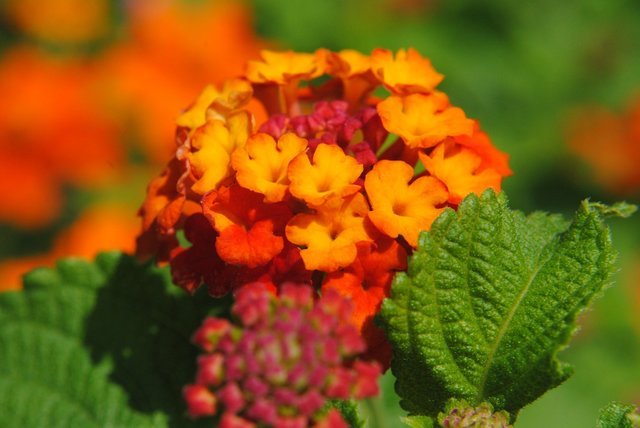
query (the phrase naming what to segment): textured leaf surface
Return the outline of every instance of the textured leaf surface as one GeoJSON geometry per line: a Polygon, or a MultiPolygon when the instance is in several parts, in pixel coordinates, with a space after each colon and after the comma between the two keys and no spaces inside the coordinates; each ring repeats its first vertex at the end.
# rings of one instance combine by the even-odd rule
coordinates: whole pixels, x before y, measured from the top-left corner
{"type": "Polygon", "coordinates": [[[523,407],[570,376],[571,368],[557,360],[556,353],[564,347],[574,329],[575,317],[605,285],[611,272],[614,257],[608,229],[602,222],[601,209],[584,202],[570,224],[558,216],[536,213],[527,217],[508,208],[506,197],[487,190],[480,198],[472,194],[462,202],[457,212],[448,209],[434,222],[430,232],[422,234],[419,247],[412,258],[408,272],[396,275],[392,290],[392,297],[384,302],[381,317],[394,349],[392,369],[397,379],[396,388],[402,399],[401,405],[409,412],[435,417],[449,398],[464,399],[475,405],[485,401],[492,403],[496,410],[505,410],[514,415],[523,407]]]}
{"type": "Polygon", "coordinates": [[[633,416],[629,417],[637,408],[633,405],[626,405],[616,402],[612,402],[601,410],[597,424],[597,428],[635,428],[640,426],[640,417],[636,419],[639,423],[635,424],[632,420],[633,416]]]}
{"type": "Polygon", "coordinates": [[[148,265],[140,265],[127,256],[111,253],[99,256],[94,264],[73,259],[61,261],[55,269],[39,269],[26,276],[24,291],[19,293],[0,293],[0,427],[154,427],[194,425],[186,416],[180,388],[194,377],[197,350],[188,340],[204,316],[207,296],[188,297],[171,285],[163,272],[148,265]]]}

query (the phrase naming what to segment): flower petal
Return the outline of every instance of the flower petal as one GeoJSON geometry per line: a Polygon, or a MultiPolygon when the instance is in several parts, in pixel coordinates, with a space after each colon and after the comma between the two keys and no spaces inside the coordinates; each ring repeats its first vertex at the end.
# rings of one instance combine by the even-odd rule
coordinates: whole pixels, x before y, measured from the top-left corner
{"type": "Polygon", "coordinates": [[[251,137],[243,148],[236,149],[232,155],[232,166],[237,172],[236,179],[241,186],[264,195],[267,203],[282,201],[288,188],[289,180],[287,176],[287,168],[291,160],[306,150],[307,140],[298,137],[292,133],[287,133],[280,137],[277,143],[273,137],[264,133],[258,133],[251,137]]]}
{"type": "Polygon", "coordinates": [[[468,136],[472,134],[474,124],[472,120],[468,119],[460,108],[450,106],[448,99],[443,93],[437,92],[429,95],[415,94],[402,97],[398,96],[391,96],[378,104],[377,109],[385,129],[392,133],[399,135],[410,148],[424,148],[431,147],[448,137],[459,136],[468,136]]]}
{"type": "Polygon", "coordinates": [[[434,148],[431,154],[419,153],[420,159],[428,172],[446,185],[449,193],[449,203],[458,204],[466,196],[471,193],[479,195],[488,188],[493,188],[496,192],[500,192],[502,176],[494,169],[490,167],[482,167],[483,160],[477,152],[461,145],[456,144],[452,141],[445,141],[434,148]]]}
{"type": "Polygon", "coordinates": [[[382,160],[377,163],[365,178],[365,188],[373,209],[369,214],[372,223],[381,231],[391,237],[403,236],[412,247],[417,247],[419,233],[430,228],[431,224],[443,209],[439,207],[447,201],[447,192],[444,186],[436,179],[432,177],[421,177],[409,184],[414,174],[413,168],[404,162],[382,160]]]}
{"type": "Polygon", "coordinates": [[[360,186],[353,184],[362,173],[363,167],[355,158],[346,155],[338,145],[318,144],[313,157],[313,164],[306,153],[300,154],[289,163],[288,175],[290,182],[290,191],[292,195],[307,202],[311,206],[316,207],[323,204],[332,197],[345,197],[358,191],[360,186]]]}
{"type": "Polygon", "coordinates": [[[371,54],[372,69],[375,76],[394,94],[408,94],[414,92],[430,92],[442,81],[443,76],[435,71],[430,61],[422,56],[414,48],[410,48],[406,51],[402,48],[396,53],[395,60],[392,52],[386,49],[375,49],[371,54]]]}

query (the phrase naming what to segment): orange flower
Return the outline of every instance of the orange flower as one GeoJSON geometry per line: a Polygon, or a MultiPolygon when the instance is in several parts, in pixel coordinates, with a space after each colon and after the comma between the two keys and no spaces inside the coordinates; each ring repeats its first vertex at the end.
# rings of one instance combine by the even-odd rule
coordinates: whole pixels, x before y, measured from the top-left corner
{"type": "Polygon", "coordinates": [[[223,187],[204,196],[202,204],[204,213],[211,222],[219,235],[216,240],[215,247],[220,258],[233,265],[245,265],[252,268],[266,264],[283,250],[284,241],[282,237],[284,225],[291,216],[289,208],[283,204],[275,204],[265,205],[260,194],[252,192],[236,185],[231,187],[223,187]]]}
{"type": "Polygon", "coordinates": [[[287,168],[292,159],[304,152],[308,142],[292,133],[286,133],[276,142],[274,138],[264,133],[258,133],[251,137],[247,142],[245,147],[236,149],[232,155],[232,165],[237,173],[236,178],[239,184],[248,189],[265,195],[265,202],[269,203],[282,201],[288,188],[289,180],[287,176],[287,168]]]}
{"type": "Polygon", "coordinates": [[[250,101],[253,91],[251,85],[246,81],[242,79],[232,79],[225,82],[221,89],[218,89],[212,85],[207,85],[193,105],[181,114],[176,121],[177,125],[194,129],[204,125],[209,118],[224,120],[225,116],[245,105],[250,101]],[[208,111],[212,106],[212,112],[208,111]]]}
{"type": "Polygon", "coordinates": [[[3,206],[0,210],[0,219],[26,227],[42,226],[53,220],[62,204],[60,199],[62,186],[71,184],[85,188],[106,184],[120,175],[124,152],[118,140],[118,127],[102,109],[94,94],[93,68],[79,62],[58,62],[43,56],[39,52],[23,49],[6,52],[0,63],[0,126],[0,164],[8,165],[1,170],[12,178],[2,186],[0,197],[3,206]]]}
{"type": "Polygon", "coordinates": [[[191,138],[191,147],[197,150],[186,154],[193,173],[197,180],[190,188],[196,193],[203,194],[216,189],[219,184],[232,173],[231,162],[231,154],[237,147],[243,147],[251,131],[250,118],[246,112],[240,112],[229,118],[229,125],[225,126],[224,122],[217,120],[211,120],[196,130],[191,138]]]}
{"type": "Polygon", "coordinates": [[[449,193],[449,203],[458,204],[467,195],[471,193],[480,194],[489,187],[499,193],[501,186],[501,176],[495,169],[488,167],[483,167],[483,160],[478,153],[468,148],[458,145],[451,141],[445,141],[434,148],[430,154],[420,153],[420,159],[428,172],[446,185],[449,193]]]}
{"type": "Polygon", "coordinates": [[[329,74],[342,78],[348,78],[366,73],[371,70],[371,61],[370,57],[355,50],[346,49],[335,53],[331,52],[326,53],[328,69],[329,74]]]}
{"type": "Polygon", "coordinates": [[[455,142],[474,151],[482,158],[482,162],[479,168],[484,169],[489,168],[493,169],[503,177],[509,176],[513,174],[508,162],[510,158],[506,153],[502,152],[493,145],[487,134],[480,130],[478,122],[474,120],[474,129],[471,136],[461,136],[454,138],[455,142]]]}
{"type": "Polygon", "coordinates": [[[70,256],[88,259],[92,259],[100,252],[110,250],[118,250],[131,253],[134,249],[134,237],[139,227],[134,215],[135,210],[130,207],[113,203],[103,203],[92,207],[83,212],[73,225],[65,230],[56,238],[50,253],[21,259],[7,260],[0,262],[0,290],[17,290],[21,288],[21,276],[31,270],[41,266],[52,266],[57,259],[70,256]]]}
{"type": "Polygon", "coordinates": [[[35,0],[7,0],[3,5],[6,15],[17,27],[31,36],[48,41],[67,43],[85,43],[93,41],[106,35],[108,29],[110,10],[110,2],[106,0],[49,0],[45,1],[35,0]]]}
{"type": "Polygon", "coordinates": [[[260,51],[261,61],[249,61],[247,66],[246,77],[253,83],[275,83],[281,85],[288,84],[295,80],[315,78],[324,72],[321,59],[320,54],[304,54],[291,51],[277,52],[266,50],[260,51]]]}
{"type": "Polygon", "coordinates": [[[365,178],[365,188],[373,209],[369,214],[372,223],[381,231],[391,237],[403,236],[412,247],[417,247],[419,231],[428,230],[432,223],[442,210],[439,206],[443,205],[447,199],[447,192],[443,185],[436,179],[432,177],[421,177],[409,184],[414,175],[413,168],[404,162],[382,160],[377,163],[365,178]]]}
{"type": "Polygon", "coordinates": [[[286,238],[293,243],[307,248],[301,250],[301,255],[307,269],[331,272],[351,264],[357,255],[356,244],[361,241],[371,241],[372,238],[365,222],[369,208],[363,194],[357,193],[343,200],[341,205],[318,210],[317,214],[298,214],[289,221],[286,227],[286,238]]]}
{"type": "Polygon", "coordinates": [[[52,179],[51,173],[39,159],[27,156],[0,148],[0,171],[2,171],[2,179],[0,183],[0,222],[13,224],[23,228],[33,228],[45,225],[57,216],[60,210],[63,197],[58,183],[52,179]]]}
{"type": "MultiPolygon", "coordinates": [[[[248,59],[257,58],[262,45],[251,25],[251,10],[241,2],[127,1],[128,38],[117,45],[110,47],[100,59],[102,97],[122,123],[133,124],[133,129],[144,154],[152,161],[164,163],[170,158],[175,148],[171,137],[174,133],[175,121],[181,110],[208,84],[217,84],[241,74],[248,59]]],[[[249,102],[258,112],[259,108],[255,102],[249,102]]],[[[130,134],[132,126],[126,128],[130,134]]]]}
{"type": "Polygon", "coordinates": [[[577,114],[570,124],[568,131],[568,143],[571,150],[578,156],[588,163],[593,170],[597,182],[611,192],[622,194],[637,194],[640,190],[640,130],[640,97],[631,100],[626,110],[621,114],[616,114],[601,107],[593,107],[585,109],[577,114]]]}
{"type": "Polygon", "coordinates": [[[338,145],[320,144],[316,147],[312,164],[307,154],[299,154],[289,165],[288,175],[290,182],[290,193],[296,197],[303,200],[313,207],[319,206],[327,202],[330,198],[337,197],[341,198],[352,194],[360,190],[360,185],[353,184],[362,173],[363,167],[353,157],[347,156],[338,145]]]}
{"type": "Polygon", "coordinates": [[[180,167],[182,163],[174,158],[165,169],[161,175],[153,179],[150,183],[147,190],[147,195],[138,213],[142,218],[142,228],[145,230],[150,229],[156,221],[160,233],[166,234],[175,232],[173,228],[179,219],[185,202],[185,198],[178,190],[178,181],[182,173],[180,167]]]}
{"type": "Polygon", "coordinates": [[[373,319],[379,310],[384,298],[389,296],[392,279],[397,271],[407,270],[407,253],[395,240],[382,236],[374,242],[362,242],[357,244],[358,255],[354,263],[343,270],[329,273],[326,276],[322,286],[323,293],[331,289],[350,299],[353,305],[351,321],[360,331],[368,345],[369,355],[374,357],[386,367],[390,361],[391,350],[385,338],[384,332],[375,325],[373,319]]]}
{"type": "Polygon", "coordinates": [[[331,75],[338,77],[342,81],[343,97],[352,107],[358,105],[375,87],[377,82],[371,71],[371,58],[354,50],[343,50],[336,53],[330,52],[326,52],[327,72],[331,75]]]}
{"type": "Polygon", "coordinates": [[[419,54],[415,49],[410,48],[406,51],[401,48],[396,54],[395,60],[392,52],[386,49],[375,49],[372,53],[371,59],[372,63],[372,70],[374,74],[392,93],[401,95],[416,92],[430,92],[442,81],[443,76],[435,71],[430,61],[419,54]]]}
{"type": "Polygon", "coordinates": [[[447,96],[439,91],[429,95],[419,94],[414,94],[402,97],[398,96],[391,96],[378,104],[377,109],[384,126],[389,132],[399,135],[409,148],[429,148],[449,137],[458,136],[470,136],[474,125],[472,120],[467,119],[462,109],[450,105],[447,96]]]}

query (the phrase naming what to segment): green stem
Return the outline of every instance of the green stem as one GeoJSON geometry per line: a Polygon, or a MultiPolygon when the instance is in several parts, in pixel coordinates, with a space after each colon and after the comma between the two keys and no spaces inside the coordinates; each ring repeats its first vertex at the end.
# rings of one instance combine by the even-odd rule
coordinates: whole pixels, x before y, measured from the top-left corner
{"type": "Polygon", "coordinates": [[[378,398],[376,399],[368,399],[364,400],[364,405],[366,406],[366,410],[369,416],[368,423],[369,428],[385,428],[385,423],[383,419],[381,410],[380,405],[380,399],[378,398]]]}

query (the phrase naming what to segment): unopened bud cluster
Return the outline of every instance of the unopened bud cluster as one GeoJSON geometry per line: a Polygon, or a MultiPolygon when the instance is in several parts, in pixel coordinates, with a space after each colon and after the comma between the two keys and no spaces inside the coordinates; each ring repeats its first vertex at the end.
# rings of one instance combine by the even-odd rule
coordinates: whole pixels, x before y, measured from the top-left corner
{"type": "Polygon", "coordinates": [[[509,417],[508,413],[504,411],[494,412],[492,406],[488,403],[482,403],[476,407],[470,406],[466,401],[452,401],[447,405],[446,412],[440,414],[438,420],[442,428],[510,428],[513,426],[509,424],[509,417]]]}
{"type": "Polygon", "coordinates": [[[184,388],[184,394],[192,417],[221,414],[220,428],[257,426],[256,424],[278,427],[347,426],[339,412],[323,412],[327,400],[371,397],[378,393],[377,379],[381,369],[377,363],[360,361],[354,358],[366,348],[356,328],[348,323],[351,310],[351,304],[336,293],[328,292],[314,302],[314,292],[310,286],[291,283],[281,285],[279,296],[275,296],[263,284],[255,283],[241,288],[237,293],[233,311],[241,325],[237,326],[224,319],[207,318],[192,340],[207,353],[198,358],[198,370],[195,383],[184,388]]]}

